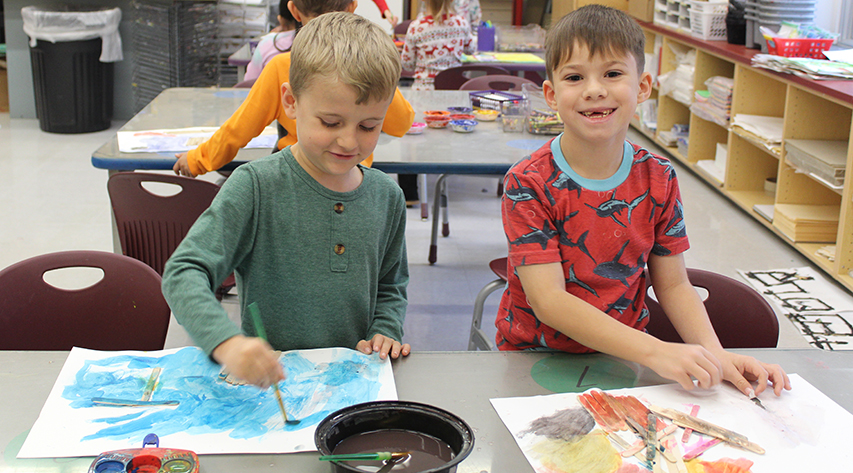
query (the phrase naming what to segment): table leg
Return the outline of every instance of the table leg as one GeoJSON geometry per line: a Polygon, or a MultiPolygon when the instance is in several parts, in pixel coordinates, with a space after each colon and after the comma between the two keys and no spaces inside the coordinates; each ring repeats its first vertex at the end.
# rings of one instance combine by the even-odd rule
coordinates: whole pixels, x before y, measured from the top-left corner
{"type": "Polygon", "coordinates": [[[421,217],[422,221],[427,221],[429,217],[428,200],[427,178],[427,174],[418,174],[418,182],[419,202],[421,213],[421,217]]]}
{"type": "Polygon", "coordinates": [[[448,202],[447,188],[447,184],[444,180],[442,187],[441,199],[442,221],[443,224],[442,229],[442,236],[446,237],[450,234],[449,225],[448,202]]]}
{"type": "Polygon", "coordinates": [[[443,185],[447,176],[446,174],[441,174],[438,178],[435,187],[433,207],[433,215],[430,246],[428,260],[430,265],[434,264],[437,260],[437,239],[440,214],[440,204],[443,185]]]}
{"type": "MultiPolygon", "coordinates": [[[[112,236],[113,248],[113,252],[117,254],[123,254],[121,246],[120,238],[118,232],[116,220],[111,205],[110,212],[111,222],[112,236]]],[[[117,173],[121,171],[113,170],[108,170],[108,178],[117,173]]]]}

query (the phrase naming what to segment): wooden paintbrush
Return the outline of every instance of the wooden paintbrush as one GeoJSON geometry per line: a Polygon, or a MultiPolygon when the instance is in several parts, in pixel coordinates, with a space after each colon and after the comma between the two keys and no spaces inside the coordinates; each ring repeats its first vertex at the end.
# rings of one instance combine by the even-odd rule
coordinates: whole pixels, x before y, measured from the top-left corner
{"type": "Polygon", "coordinates": [[[755,443],[750,441],[743,435],[673,409],[650,406],[649,409],[657,415],[671,419],[676,424],[685,428],[690,428],[696,431],[722,440],[758,454],[764,454],[765,450],[755,443]]]}
{"type": "MultiPolygon", "coordinates": [[[[252,302],[248,307],[248,310],[253,321],[258,337],[266,341],[267,341],[266,333],[261,319],[258,307],[256,302],[252,302]]],[[[274,383],[273,386],[275,396],[285,423],[286,424],[292,424],[299,423],[299,420],[291,419],[288,418],[279,390],[278,383],[274,383]]]]}

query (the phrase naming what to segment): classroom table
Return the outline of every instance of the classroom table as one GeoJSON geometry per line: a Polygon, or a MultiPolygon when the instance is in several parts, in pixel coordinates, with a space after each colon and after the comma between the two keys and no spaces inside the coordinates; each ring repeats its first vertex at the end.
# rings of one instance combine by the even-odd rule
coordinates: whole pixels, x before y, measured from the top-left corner
{"type": "MultiPolygon", "coordinates": [[[[489,402],[490,398],[541,395],[554,392],[537,384],[530,370],[544,363],[556,371],[551,378],[566,379],[567,391],[580,392],[614,381],[611,373],[620,372],[624,375],[615,381],[624,387],[656,385],[666,382],[649,369],[602,354],[584,355],[557,354],[541,352],[414,352],[409,357],[392,362],[399,399],[430,404],[450,411],[465,420],[474,430],[475,444],[472,453],[458,466],[457,473],[520,473],[533,471],[512,437],[489,402]]],[[[15,459],[16,455],[38,415],[66,359],[68,352],[28,352],[0,351],[0,419],[4,420],[0,433],[0,473],[26,472],[63,473],[85,472],[93,458],[15,459]]],[[[848,411],[853,411],[853,351],[828,351],[810,349],[767,349],[733,350],[754,356],[763,361],[780,364],[789,373],[797,373],[848,411]]],[[[296,454],[266,455],[202,455],[199,460],[204,473],[273,472],[329,473],[329,464],[318,461],[316,451],[296,454]]]]}
{"type": "MultiPolygon", "coordinates": [[[[503,132],[499,122],[480,122],[473,133],[458,133],[448,129],[426,129],[421,135],[405,135],[401,138],[382,134],[375,149],[373,167],[388,173],[417,174],[440,174],[435,187],[429,261],[431,265],[437,261],[437,240],[441,190],[447,175],[458,174],[503,176],[511,165],[545,143],[551,136],[503,132]]],[[[123,126],[120,131],[131,131],[220,125],[229,118],[247,95],[249,89],[171,88],[165,90],[123,126]]],[[[93,166],[111,172],[141,170],[171,170],[175,160],[174,153],[119,153],[117,137],[113,137],[94,152],[91,159],[93,166]]],[[[416,111],[415,121],[424,122],[423,110],[444,109],[450,106],[470,106],[468,91],[415,91],[404,87],[401,91],[416,111]]],[[[268,155],[269,149],[241,149],[232,162],[221,169],[230,170],[246,162],[268,155]]],[[[447,213],[444,206],[444,236],[448,234],[447,213]]],[[[427,200],[424,196],[422,209],[426,209],[427,200]]]]}

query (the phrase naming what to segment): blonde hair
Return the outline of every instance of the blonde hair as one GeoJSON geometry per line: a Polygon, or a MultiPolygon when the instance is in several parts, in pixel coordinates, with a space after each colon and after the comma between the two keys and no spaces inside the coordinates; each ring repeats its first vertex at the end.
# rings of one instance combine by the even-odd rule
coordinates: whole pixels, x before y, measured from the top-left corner
{"type": "Polygon", "coordinates": [[[318,75],[336,78],[344,84],[352,86],[357,90],[357,105],[369,100],[378,101],[390,99],[395,92],[401,71],[401,63],[399,54],[389,35],[371,21],[352,13],[334,12],[321,15],[307,23],[295,37],[292,48],[289,80],[293,94],[297,97],[310,86],[313,78],[318,75]]]}
{"type": "Polygon", "coordinates": [[[437,22],[442,14],[446,14],[455,13],[455,9],[453,7],[453,0],[424,0],[426,8],[426,13],[432,15],[437,22]]]}
{"type": "Polygon", "coordinates": [[[562,17],[547,33],[545,42],[546,69],[549,80],[554,81],[553,74],[561,62],[571,58],[575,44],[586,45],[591,56],[598,54],[631,54],[637,63],[638,73],[642,74],[644,67],[645,35],[637,22],[625,13],[616,9],[597,4],[589,4],[562,17]]]}

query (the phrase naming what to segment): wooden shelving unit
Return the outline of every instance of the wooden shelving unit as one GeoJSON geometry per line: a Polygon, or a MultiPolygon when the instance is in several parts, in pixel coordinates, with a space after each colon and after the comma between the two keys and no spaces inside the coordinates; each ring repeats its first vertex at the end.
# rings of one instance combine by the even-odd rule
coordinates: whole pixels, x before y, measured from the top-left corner
{"type": "MultiPolygon", "coordinates": [[[[676,147],[664,147],[666,152],[687,167],[767,228],[778,235],[846,288],[853,292],[853,196],[853,83],[849,81],[816,81],[752,67],[749,60],[757,51],[719,41],[706,42],[671,28],[640,21],[646,33],[647,52],[659,55],[660,73],[666,73],[675,67],[671,44],[682,51],[692,49],[696,51],[694,90],[706,89],[705,81],[712,76],[724,76],[734,79],[731,116],[739,113],[783,118],[783,144],[786,139],[839,140],[848,141],[847,176],[843,189],[836,189],[821,180],[799,171],[785,159],[784,145],[781,152],[774,152],[749,133],[721,126],[692,114],[689,106],[654,90],[653,97],[658,100],[657,120],[658,130],[669,130],[676,123],[690,123],[688,154],[684,156],[676,147]],[[776,204],[835,205],[840,209],[837,235],[834,242],[794,242],[770,221],[754,210],[756,205],[771,206],[776,204]],[[696,165],[697,161],[714,159],[717,143],[726,143],[728,150],[723,183],[696,165]],[[817,250],[831,244],[836,244],[836,256],[834,261],[818,255],[817,250]],[[651,46],[657,37],[661,37],[663,46],[658,52],[651,46]],[[775,191],[765,189],[768,179],[776,181],[775,191]]],[[[662,146],[659,136],[634,122],[635,128],[662,146]]]]}

